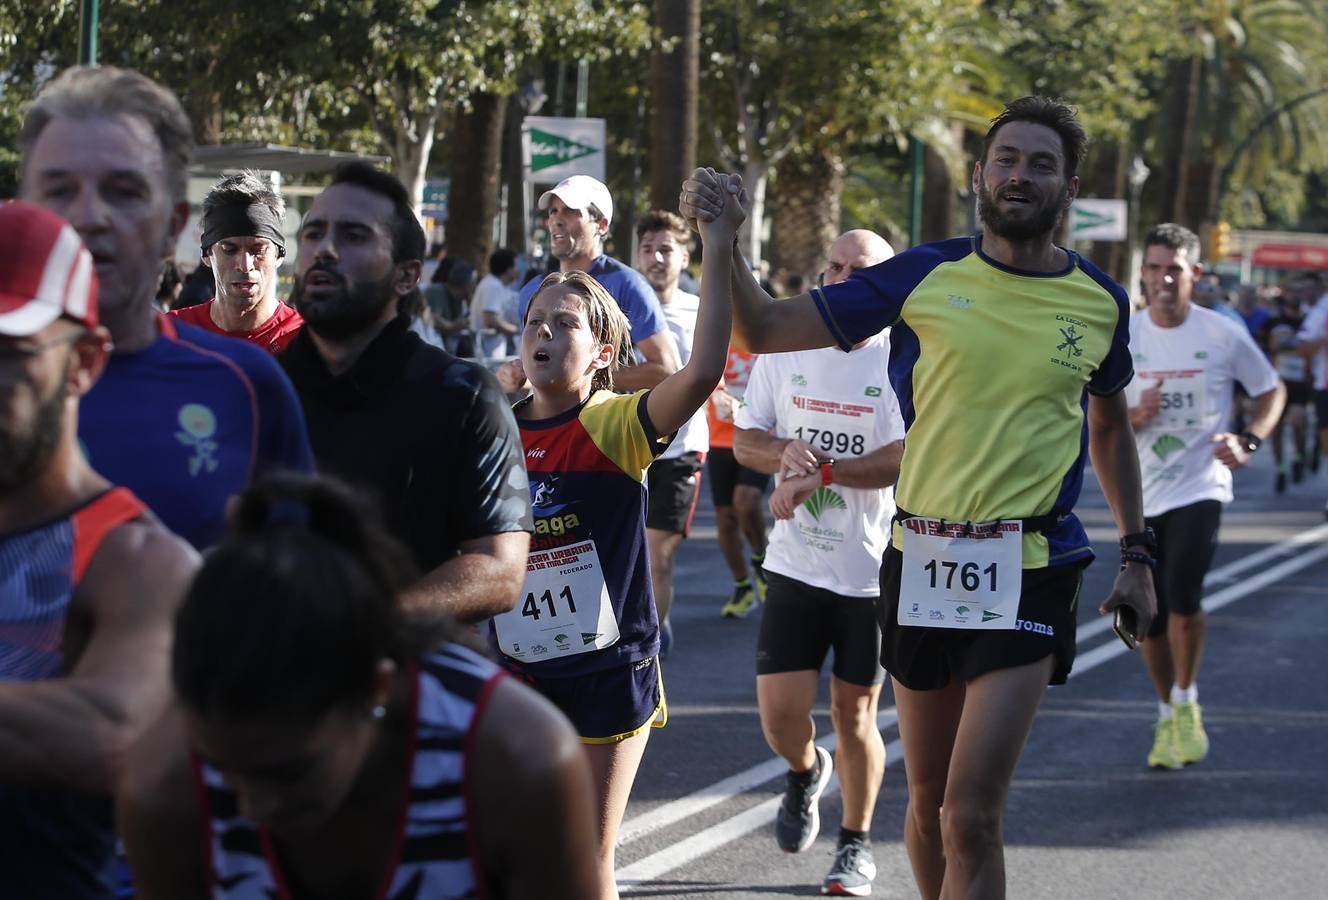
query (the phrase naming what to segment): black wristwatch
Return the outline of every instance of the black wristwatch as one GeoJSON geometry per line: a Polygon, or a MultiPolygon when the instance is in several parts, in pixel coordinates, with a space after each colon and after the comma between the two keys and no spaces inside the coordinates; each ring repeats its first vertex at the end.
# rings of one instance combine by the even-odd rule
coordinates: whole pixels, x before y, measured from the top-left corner
{"type": "Polygon", "coordinates": [[[1247,452],[1252,453],[1258,450],[1264,440],[1251,432],[1246,431],[1239,434],[1239,438],[1247,452]]]}
{"type": "Polygon", "coordinates": [[[1125,535],[1120,540],[1120,549],[1122,553],[1133,548],[1143,549],[1151,555],[1156,557],[1157,549],[1157,541],[1153,528],[1147,527],[1143,531],[1125,535]]]}

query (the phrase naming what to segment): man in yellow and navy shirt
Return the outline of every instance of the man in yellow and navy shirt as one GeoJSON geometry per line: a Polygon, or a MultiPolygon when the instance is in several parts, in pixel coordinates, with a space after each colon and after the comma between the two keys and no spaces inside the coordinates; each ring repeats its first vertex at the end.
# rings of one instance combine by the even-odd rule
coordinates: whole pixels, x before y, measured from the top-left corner
{"type": "MultiPolygon", "coordinates": [[[[881,662],[893,678],[909,791],[905,828],[910,860],[921,894],[1004,895],[1001,825],[1009,782],[1047,684],[1064,682],[1073,663],[1080,575],[1094,555],[1073,511],[1089,452],[1121,533],[1123,567],[1101,612],[1125,611],[1121,630],[1132,640],[1145,633],[1156,607],[1151,575],[1152,541],[1144,528],[1138,461],[1122,389],[1132,378],[1126,294],[1089,262],[1053,243],[1052,235],[1075,196],[1087,138],[1072,109],[1045,97],[1025,97],[1010,103],[992,123],[972,175],[983,231],[975,236],[920,246],[828,287],[777,304],[735,263],[733,343],[755,353],[772,353],[838,344],[844,350],[890,326],[890,375],[906,427],[891,545],[883,557],[878,617],[883,633],[881,662]]],[[[683,185],[682,214],[708,221],[723,211],[723,198],[707,170],[697,170],[683,185]]]]}

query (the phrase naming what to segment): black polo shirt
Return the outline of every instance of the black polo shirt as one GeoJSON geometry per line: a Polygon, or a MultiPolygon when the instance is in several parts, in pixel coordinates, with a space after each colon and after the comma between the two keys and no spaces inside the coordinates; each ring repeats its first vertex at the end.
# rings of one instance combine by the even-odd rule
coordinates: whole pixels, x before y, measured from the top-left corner
{"type": "Polygon", "coordinates": [[[484,367],[457,358],[420,340],[403,316],[393,321],[373,340],[350,370],[333,376],[318,353],[307,326],[278,358],[294,385],[303,407],[310,440],[319,469],[369,491],[379,500],[391,532],[410,548],[422,572],[429,572],[458,554],[460,542],[503,532],[532,531],[528,484],[519,433],[508,403],[493,375],[484,367]]]}

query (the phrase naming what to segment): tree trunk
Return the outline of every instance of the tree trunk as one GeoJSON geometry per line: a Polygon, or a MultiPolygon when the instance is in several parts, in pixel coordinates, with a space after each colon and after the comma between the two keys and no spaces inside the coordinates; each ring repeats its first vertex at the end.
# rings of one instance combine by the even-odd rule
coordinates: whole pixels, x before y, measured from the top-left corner
{"type": "MultiPolygon", "coordinates": [[[[1128,199],[1127,176],[1127,146],[1115,141],[1101,143],[1094,148],[1089,159],[1090,166],[1081,172],[1081,184],[1080,195],[1086,197],[1128,199]]],[[[1085,256],[1120,283],[1125,279],[1127,241],[1116,242],[1094,241],[1083,251],[1085,256]]],[[[1129,225],[1127,221],[1127,240],[1129,225]]]]}
{"type": "Polygon", "coordinates": [[[925,243],[956,236],[958,230],[955,212],[955,187],[948,168],[941,156],[931,146],[925,146],[923,181],[921,241],[925,243]]]}
{"type": "Polygon", "coordinates": [[[654,109],[651,124],[651,177],[650,202],[653,207],[672,210],[676,208],[680,185],[695,165],[697,146],[697,121],[699,74],[700,14],[701,0],[655,0],[655,22],[663,42],[672,40],[672,47],[666,52],[657,43],[652,55],[652,82],[654,109]]]}
{"type": "Polygon", "coordinates": [[[766,195],[770,172],[770,168],[765,159],[748,159],[743,166],[743,184],[749,195],[751,204],[749,216],[739,230],[739,245],[748,261],[754,266],[758,265],[762,258],[762,241],[764,236],[766,195]]]}
{"type": "Polygon", "coordinates": [[[774,232],[772,266],[804,277],[809,285],[824,269],[829,246],[839,234],[842,195],[846,172],[843,159],[831,150],[819,150],[809,154],[788,157],[779,164],[774,202],[774,232]]]}
{"type": "Polygon", "coordinates": [[[455,133],[449,202],[448,247],[450,256],[470,261],[482,272],[493,247],[495,218],[497,214],[503,126],[508,96],[489,93],[472,94],[472,111],[458,110],[455,133]]]}
{"type": "Polygon", "coordinates": [[[428,109],[411,115],[408,123],[398,120],[394,130],[393,140],[388,149],[394,173],[407,189],[417,210],[422,202],[426,171],[432,149],[438,118],[438,108],[431,105],[428,109]]]}
{"type": "Polygon", "coordinates": [[[528,219],[523,200],[525,190],[521,138],[522,121],[524,116],[521,104],[509,101],[505,114],[503,158],[504,180],[507,190],[507,205],[506,232],[503,239],[504,246],[524,255],[528,251],[527,242],[531,223],[528,219]]]}

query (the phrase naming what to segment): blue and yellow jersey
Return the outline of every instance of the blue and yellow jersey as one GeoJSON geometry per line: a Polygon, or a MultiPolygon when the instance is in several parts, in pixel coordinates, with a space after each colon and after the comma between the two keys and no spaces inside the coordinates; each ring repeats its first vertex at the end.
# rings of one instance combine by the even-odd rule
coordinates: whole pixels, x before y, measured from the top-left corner
{"type": "Polygon", "coordinates": [[[906,447],[897,488],[898,507],[915,515],[974,522],[1049,515],[1062,517],[1054,528],[1024,536],[1024,567],[1035,568],[1091,560],[1092,552],[1082,526],[1071,513],[1080,493],[1087,448],[1087,394],[1110,395],[1122,390],[1133,375],[1128,343],[1129,301],[1120,286],[1086,260],[1068,250],[1068,267],[1057,273],[1032,273],[1009,268],[983,254],[979,235],[920,246],[811,294],[832,335],[844,350],[891,325],[890,376],[906,426],[906,447]]]}
{"type": "Polygon", "coordinates": [[[647,389],[627,396],[600,389],[583,404],[557,416],[543,420],[518,419],[530,486],[535,529],[530,549],[531,555],[594,540],[620,636],[613,646],[557,659],[513,664],[543,678],[581,675],[653,657],[659,650],[659,629],[651,585],[645,523],[646,499],[645,475],[649,465],[668,445],[670,436],[658,436],[646,413],[647,389]]]}

